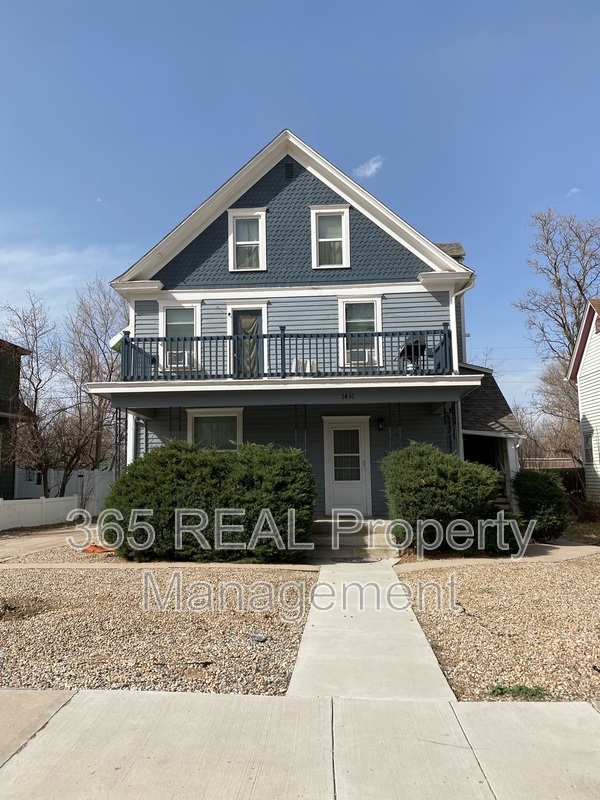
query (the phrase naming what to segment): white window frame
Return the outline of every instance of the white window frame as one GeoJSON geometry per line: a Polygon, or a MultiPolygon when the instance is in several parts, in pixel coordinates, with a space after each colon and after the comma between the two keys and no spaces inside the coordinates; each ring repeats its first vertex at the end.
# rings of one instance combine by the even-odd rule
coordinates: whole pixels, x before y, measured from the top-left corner
{"type": "Polygon", "coordinates": [[[250,209],[234,208],[228,210],[228,239],[229,261],[229,271],[242,273],[251,272],[266,271],[267,267],[266,256],[266,208],[254,208],[250,209]],[[249,219],[258,218],[259,224],[259,267],[250,269],[238,269],[236,265],[236,252],[235,221],[240,218],[243,219],[249,219]]]}
{"type": "MultiPolygon", "coordinates": [[[[243,407],[221,407],[217,408],[187,408],[187,442],[194,445],[194,422],[196,418],[205,417],[215,417],[224,416],[231,417],[235,416],[237,420],[236,442],[239,446],[243,440],[243,407]]],[[[219,452],[233,452],[233,450],[219,450],[219,452]]]]}
{"type": "Polygon", "coordinates": [[[166,337],[166,314],[167,310],[175,309],[190,308],[194,310],[194,336],[199,335],[200,327],[200,307],[198,303],[178,303],[175,301],[163,301],[159,303],[159,337],[166,337]]]}
{"type": "MultiPolygon", "coordinates": [[[[338,328],[341,333],[346,334],[346,305],[362,303],[374,303],[374,324],[375,328],[374,333],[380,333],[383,331],[382,320],[382,295],[353,297],[354,298],[338,298],[338,312],[339,324],[338,328]]],[[[346,339],[340,336],[339,349],[339,354],[340,364],[346,364],[346,339]]],[[[382,337],[377,337],[376,342],[376,350],[375,352],[378,364],[382,364],[382,337]]]]}
{"type": "MultiPolygon", "coordinates": [[[[184,308],[193,309],[194,315],[194,336],[198,336],[201,329],[200,308],[199,304],[195,303],[179,303],[171,301],[163,301],[159,303],[159,338],[166,339],[166,311],[173,309],[178,310],[184,308]]],[[[170,369],[167,362],[167,355],[168,349],[166,340],[159,346],[160,358],[162,369],[166,370],[170,369]]],[[[191,351],[193,364],[189,364],[190,368],[199,366],[195,362],[198,347],[194,346],[191,351]]]]}
{"type": "Polygon", "coordinates": [[[312,264],[312,269],[346,269],[350,268],[350,227],[349,214],[350,206],[346,204],[336,205],[314,205],[310,206],[311,218],[312,264]],[[319,217],[327,215],[342,215],[342,265],[319,265],[319,254],[318,221],[319,217]]]}

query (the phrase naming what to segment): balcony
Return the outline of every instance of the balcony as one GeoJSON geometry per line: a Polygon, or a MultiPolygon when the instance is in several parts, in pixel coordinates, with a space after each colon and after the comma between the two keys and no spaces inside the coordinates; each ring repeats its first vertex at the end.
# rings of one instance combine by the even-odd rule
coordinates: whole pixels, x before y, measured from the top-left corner
{"type": "Polygon", "coordinates": [[[426,376],[452,374],[452,356],[450,334],[447,323],[443,328],[416,331],[353,333],[287,333],[283,326],[278,333],[250,335],[208,336],[172,338],[162,337],[123,337],[121,344],[121,381],[238,380],[280,378],[321,378],[351,376],[426,376]]]}

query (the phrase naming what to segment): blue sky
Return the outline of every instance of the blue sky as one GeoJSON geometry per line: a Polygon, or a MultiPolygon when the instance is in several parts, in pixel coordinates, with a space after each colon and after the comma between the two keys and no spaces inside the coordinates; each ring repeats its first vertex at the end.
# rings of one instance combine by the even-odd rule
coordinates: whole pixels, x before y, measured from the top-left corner
{"type": "Polygon", "coordinates": [[[478,274],[476,288],[466,296],[471,355],[490,350],[508,399],[525,400],[537,368],[521,314],[510,306],[534,280],[525,264],[530,240],[529,215],[550,205],[583,216],[598,216],[600,161],[598,113],[600,6],[590,0],[529,0],[434,2],[423,0],[288,4],[266,0],[256,4],[109,0],[20,1],[2,7],[0,126],[0,302],[21,303],[27,285],[47,297],[58,312],[90,276],[114,277],[145,252],[283,128],[290,129],[348,174],[377,155],[381,166],[359,182],[433,241],[461,241],[467,251],[467,262],[478,274]]]}

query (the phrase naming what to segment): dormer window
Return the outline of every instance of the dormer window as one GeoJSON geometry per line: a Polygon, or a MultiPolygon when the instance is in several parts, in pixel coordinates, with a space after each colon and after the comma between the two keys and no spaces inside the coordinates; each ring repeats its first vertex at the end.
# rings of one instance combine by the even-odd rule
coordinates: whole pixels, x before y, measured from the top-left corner
{"type": "Polygon", "coordinates": [[[349,206],[311,206],[312,250],[312,269],[335,268],[348,268],[350,264],[349,217],[349,206]]]}
{"type": "Polygon", "coordinates": [[[266,209],[229,209],[229,271],[255,271],[266,270],[266,209]]]}

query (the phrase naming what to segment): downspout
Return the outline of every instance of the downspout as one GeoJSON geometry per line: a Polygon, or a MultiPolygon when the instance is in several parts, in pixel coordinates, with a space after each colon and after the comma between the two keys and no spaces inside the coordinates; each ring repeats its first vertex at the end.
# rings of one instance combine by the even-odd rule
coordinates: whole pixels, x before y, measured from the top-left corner
{"type": "Polygon", "coordinates": [[[462,288],[451,294],[450,301],[450,322],[452,333],[452,339],[453,373],[458,374],[459,370],[458,366],[459,362],[458,347],[458,329],[456,309],[456,301],[464,295],[474,284],[476,274],[472,273],[462,288]]]}
{"type": "MultiPolygon", "coordinates": [[[[452,294],[450,300],[450,320],[452,332],[452,354],[454,367],[453,371],[454,375],[459,373],[458,332],[458,328],[456,310],[457,299],[459,299],[474,285],[475,277],[475,273],[472,273],[462,288],[452,294]]],[[[461,403],[460,400],[455,403],[455,416],[456,446],[457,452],[460,458],[464,459],[464,443],[462,429],[462,414],[461,403]]],[[[461,333],[464,340],[464,330],[461,333]]],[[[464,328],[464,316],[462,322],[464,328]]],[[[467,359],[463,352],[463,356],[467,359]]]]}

